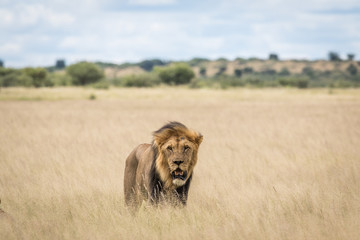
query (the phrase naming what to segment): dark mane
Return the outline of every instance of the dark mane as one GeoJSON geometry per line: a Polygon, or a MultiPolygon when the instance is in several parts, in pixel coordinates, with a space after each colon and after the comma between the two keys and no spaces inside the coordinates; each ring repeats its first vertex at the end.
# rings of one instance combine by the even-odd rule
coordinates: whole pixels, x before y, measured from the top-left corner
{"type": "MultiPolygon", "coordinates": [[[[149,175],[151,194],[150,198],[153,203],[158,204],[164,196],[164,184],[161,180],[159,175],[156,169],[156,160],[159,156],[158,147],[153,139],[151,146],[153,152],[153,156],[150,173],[149,175]]],[[[153,133],[154,136],[158,134],[162,134],[165,132],[169,132],[173,134],[184,131],[189,130],[184,124],[175,121],[171,121],[153,133]]],[[[188,192],[192,178],[192,173],[185,185],[178,188],[174,190],[174,193],[177,197],[180,203],[186,206],[187,195],[188,197],[188,192]]]]}
{"type": "Polygon", "coordinates": [[[152,133],[154,134],[153,135],[159,134],[164,131],[168,130],[176,132],[176,131],[180,129],[187,130],[187,127],[183,124],[179,122],[175,121],[172,121],[166,124],[162,127],[156,131],[152,133]]]}
{"type": "Polygon", "coordinates": [[[163,185],[158,174],[156,170],[156,160],[158,156],[158,151],[157,147],[153,141],[151,148],[152,146],[153,154],[154,154],[152,162],[149,176],[150,182],[151,196],[149,196],[152,202],[157,203],[159,202],[160,193],[161,193],[163,189],[163,185]]]}

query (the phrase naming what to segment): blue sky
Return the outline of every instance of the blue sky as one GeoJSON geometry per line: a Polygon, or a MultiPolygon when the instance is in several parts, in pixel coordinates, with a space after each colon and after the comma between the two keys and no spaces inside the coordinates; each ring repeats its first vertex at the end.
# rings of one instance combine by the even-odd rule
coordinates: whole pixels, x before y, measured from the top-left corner
{"type": "Polygon", "coordinates": [[[83,60],[122,63],[127,61],[134,62],[152,58],[159,58],[165,60],[188,60],[194,57],[203,57],[213,59],[224,57],[231,59],[238,57],[256,57],[265,58],[272,52],[277,53],[281,59],[325,59],[329,51],[337,51],[344,59],[348,53],[354,53],[360,60],[360,0],[254,0],[250,1],[238,0],[209,1],[171,0],[29,0],[0,0],[0,57],[8,67],[42,66],[52,66],[57,59],[65,59],[68,64],[83,60]]]}

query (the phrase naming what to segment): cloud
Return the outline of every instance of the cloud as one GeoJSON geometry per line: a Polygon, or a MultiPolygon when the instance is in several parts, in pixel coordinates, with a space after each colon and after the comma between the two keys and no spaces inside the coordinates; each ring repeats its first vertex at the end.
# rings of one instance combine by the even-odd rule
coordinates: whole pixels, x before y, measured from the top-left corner
{"type": "Polygon", "coordinates": [[[0,9],[0,18],[2,26],[14,28],[15,27],[24,27],[35,26],[48,25],[52,27],[58,27],[71,24],[75,21],[75,18],[71,15],[67,13],[55,11],[43,5],[39,4],[19,4],[9,9],[0,9]]]}
{"type": "Polygon", "coordinates": [[[5,44],[0,46],[0,54],[3,55],[14,55],[19,54],[21,50],[21,46],[19,44],[13,43],[7,43],[5,44]]]}
{"type": "Polygon", "coordinates": [[[176,3],[176,0],[129,0],[129,4],[131,5],[148,6],[166,5],[171,5],[176,3]]]}
{"type": "Polygon", "coordinates": [[[70,1],[52,0],[23,1],[19,0],[0,0],[4,3],[0,9],[0,51],[1,57],[8,65],[21,66],[29,64],[44,65],[52,64],[56,58],[64,58],[69,62],[81,60],[96,60],[121,62],[126,61],[137,61],[148,58],[155,57],[166,59],[189,59],[196,56],[215,58],[223,56],[228,58],[257,56],[266,58],[270,52],[276,52],[281,57],[291,58],[300,57],[315,58],[326,57],[327,51],[332,50],[343,52],[360,52],[360,15],[352,9],[360,9],[358,0],[305,0],[301,1],[269,0],[255,0],[251,1],[239,0],[208,1],[172,0],[74,0],[70,1]]]}

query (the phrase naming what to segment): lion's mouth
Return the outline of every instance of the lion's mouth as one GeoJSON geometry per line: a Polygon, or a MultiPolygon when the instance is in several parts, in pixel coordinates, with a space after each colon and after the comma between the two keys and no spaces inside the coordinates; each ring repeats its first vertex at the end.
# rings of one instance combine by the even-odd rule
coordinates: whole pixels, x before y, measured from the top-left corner
{"type": "Polygon", "coordinates": [[[177,169],[171,173],[173,179],[178,179],[185,180],[187,176],[187,172],[182,170],[179,168],[177,169]]]}

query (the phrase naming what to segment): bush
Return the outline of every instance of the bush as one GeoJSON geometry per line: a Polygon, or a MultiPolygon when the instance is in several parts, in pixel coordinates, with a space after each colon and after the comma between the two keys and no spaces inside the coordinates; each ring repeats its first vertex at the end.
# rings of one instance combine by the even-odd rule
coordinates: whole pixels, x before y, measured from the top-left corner
{"type": "Polygon", "coordinates": [[[53,86],[53,85],[49,79],[47,77],[48,73],[46,69],[42,68],[26,68],[22,70],[24,73],[32,78],[32,86],[37,87],[49,86],[53,86]]]}
{"type": "Polygon", "coordinates": [[[211,61],[205,58],[194,58],[192,59],[188,62],[190,66],[198,66],[203,63],[211,61]]]}
{"type": "Polygon", "coordinates": [[[186,84],[190,82],[191,80],[195,75],[191,67],[188,65],[184,63],[178,63],[180,64],[176,64],[166,67],[160,68],[156,68],[154,72],[158,72],[160,78],[163,83],[173,85],[177,85],[186,84]]]}
{"type": "Polygon", "coordinates": [[[160,79],[158,75],[157,74],[153,74],[149,73],[147,74],[133,75],[129,75],[124,77],[120,79],[120,85],[126,87],[152,87],[159,84],[160,83],[160,79]]]}
{"type": "Polygon", "coordinates": [[[305,67],[302,69],[302,73],[312,78],[315,76],[315,72],[313,68],[311,67],[305,67]]]}
{"type": "Polygon", "coordinates": [[[239,78],[236,77],[222,76],[218,79],[220,84],[221,88],[225,89],[229,87],[240,87],[245,85],[244,81],[239,78]]]}
{"type": "Polygon", "coordinates": [[[224,74],[227,68],[226,66],[220,66],[218,72],[217,71],[216,76],[219,76],[224,74]]]}
{"type": "Polygon", "coordinates": [[[33,86],[36,87],[53,86],[53,85],[52,81],[48,78],[48,73],[46,69],[42,68],[27,68],[20,70],[13,69],[9,68],[0,68],[0,72],[1,86],[6,87],[11,87],[20,86],[29,87],[33,86]]]}
{"type": "Polygon", "coordinates": [[[189,85],[189,88],[195,89],[202,88],[211,87],[212,84],[208,80],[204,79],[200,79],[196,78],[197,79],[192,79],[189,85]]]}
{"type": "Polygon", "coordinates": [[[306,78],[282,78],[278,79],[278,81],[281,86],[286,86],[302,88],[307,88],[309,83],[309,80],[306,78]]]}
{"type": "Polygon", "coordinates": [[[357,68],[352,64],[351,64],[347,67],[346,71],[347,69],[347,73],[348,72],[352,75],[356,75],[357,73],[357,68]]]}
{"type": "Polygon", "coordinates": [[[162,66],[166,64],[162,61],[158,59],[154,59],[152,60],[146,60],[139,63],[139,66],[146,71],[150,71],[153,70],[154,66],[162,66]]]}
{"type": "Polygon", "coordinates": [[[206,75],[206,68],[205,67],[201,67],[199,72],[201,76],[205,77],[206,75]]]}
{"type": "Polygon", "coordinates": [[[289,76],[291,74],[289,70],[285,67],[283,68],[282,69],[279,73],[280,76],[289,76]]]}
{"type": "Polygon", "coordinates": [[[66,74],[62,73],[55,73],[57,72],[50,74],[49,78],[50,78],[54,85],[55,86],[71,86],[72,84],[72,80],[70,76],[66,74]]]}
{"type": "Polygon", "coordinates": [[[1,81],[0,81],[2,86],[5,87],[14,87],[18,86],[31,87],[32,85],[32,78],[24,73],[23,73],[20,71],[12,71],[11,73],[10,71],[7,75],[0,77],[1,81]]]}
{"type": "Polygon", "coordinates": [[[276,74],[276,70],[272,69],[266,69],[260,72],[263,74],[266,75],[275,75],[276,74]]]}
{"type": "Polygon", "coordinates": [[[241,77],[242,75],[242,70],[238,69],[236,69],[235,68],[234,73],[236,77],[241,77]]]}
{"type": "Polygon", "coordinates": [[[245,67],[243,70],[244,73],[249,74],[249,73],[253,73],[253,68],[249,67],[245,67]]]}
{"type": "Polygon", "coordinates": [[[84,85],[94,83],[98,81],[102,78],[103,78],[103,73],[101,69],[95,64],[87,62],[81,62],[69,66],[66,70],[67,74],[72,77],[72,84],[77,85],[84,85]]]}
{"type": "Polygon", "coordinates": [[[93,88],[98,89],[109,89],[110,85],[110,84],[107,80],[103,79],[103,80],[97,82],[91,85],[93,88]]]}

